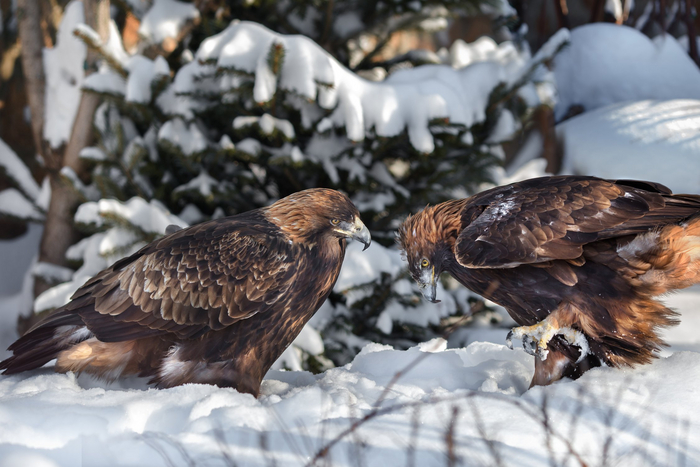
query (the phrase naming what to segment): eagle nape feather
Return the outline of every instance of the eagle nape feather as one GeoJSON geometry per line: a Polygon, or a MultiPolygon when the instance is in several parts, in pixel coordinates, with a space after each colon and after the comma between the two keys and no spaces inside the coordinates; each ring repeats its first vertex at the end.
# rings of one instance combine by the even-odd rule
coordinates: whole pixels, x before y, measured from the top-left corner
{"type": "Polygon", "coordinates": [[[54,359],[56,372],[87,372],[108,381],[130,374],[147,377],[158,387],[170,387],[187,383],[204,383],[230,387],[256,395],[266,372],[327,298],[337,280],[345,254],[347,238],[355,239],[369,246],[371,238],[356,208],[347,196],[335,190],[318,188],[295,193],[267,207],[181,229],[177,226],[168,226],[166,235],[97,274],[75,292],[70,302],[52,312],[9,347],[13,355],[0,363],[3,374],[13,374],[37,368],[54,359]]]}
{"type": "Polygon", "coordinates": [[[565,377],[577,378],[589,368],[602,365],[617,367],[648,363],[665,344],[658,334],[658,329],[677,324],[676,314],[657,299],[659,295],[700,282],[700,195],[672,194],[670,189],[658,183],[632,180],[610,180],[581,176],[554,176],[533,179],[491,189],[465,199],[453,200],[429,207],[405,220],[398,232],[397,241],[408,263],[410,272],[428,300],[435,301],[437,279],[445,271],[467,288],[504,307],[519,326],[513,329],[512,335],[522,339],[524,348],[536,357],[532,385],[544,385],[565,377]]]}

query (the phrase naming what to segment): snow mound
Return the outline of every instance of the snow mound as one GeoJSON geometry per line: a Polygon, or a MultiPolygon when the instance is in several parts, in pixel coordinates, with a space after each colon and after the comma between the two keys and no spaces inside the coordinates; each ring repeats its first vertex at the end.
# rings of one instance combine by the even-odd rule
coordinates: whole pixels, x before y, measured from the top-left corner
{"type": "Polygon", "coordinates": [[[648,100],[631,103],[619,103],[579,115],[558,125],[556,130],[564,143],[564,159],[561,173],[591,175],[614,179],[635,179],[650,180],[665,184],[676,193],[700,193],[700,104],[700,100],[682,100],[654,101],[648,100]]]}
{"type": "Polygon", "coordinates": [[[652,99],[662,100],[684,98],[700,99],[700,71],[676,40],[671,35],[663,35],[652,40],[633,28],[609,24],[598,23],[578,27],[571,32],[569,47],[564,48],[554,59],[554,72],[559,98],[554,115],[558,121],[566,114],[572,105],[581,105],[587,111],[618,102],[652,99]]]}

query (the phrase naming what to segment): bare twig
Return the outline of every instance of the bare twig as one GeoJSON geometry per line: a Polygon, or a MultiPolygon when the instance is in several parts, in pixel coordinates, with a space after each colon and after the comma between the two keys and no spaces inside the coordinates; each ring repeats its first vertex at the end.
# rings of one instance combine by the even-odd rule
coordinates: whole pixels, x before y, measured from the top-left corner
{"type": "Polygon", "coordinates": [[[421,407],[416,405],[413,410],[411,421],[411,430],[409,439],[409,443],[407,449],[407,467],[416,467],[416,448],[418,441],[418,435],[420,424],[420,419],[421,407]]]}
{"type": "Polygon", "coordinates": [[[485,444],[493,459],[495,467],[503,467],[504,465],[500,452],[495,442],[491,438],[488,433],[485,425],[474,399],[470,399],[469,404],[475,423],[476,427],[481,439],[485,444]]]}
{"type": "Polygon", "coordinates": [[[456,425],[459,414],[459,406],[452,406],[452,414],[445,435],[445,440],[447,460],[447,467],[456,467],[458,463],[458,457],[455,451],[455,441],[456,425]]]}

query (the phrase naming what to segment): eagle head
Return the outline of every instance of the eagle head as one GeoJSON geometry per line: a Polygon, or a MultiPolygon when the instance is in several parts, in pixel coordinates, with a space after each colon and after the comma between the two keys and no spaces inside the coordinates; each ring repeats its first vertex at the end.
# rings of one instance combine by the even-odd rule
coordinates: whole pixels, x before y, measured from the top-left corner
{"type": "Polygon", "coordinates": [[[335,190],[323,188],[315,188],[301,191],[288,196],[265,208],[265,214],[267,218],[281,229],[292,241],[309,242],[320,236],[330,236],[338,238],[350,238],[360,241],[365,245],[364,249],[368,248],[371,242],[370,232],[360,219],[359,212],[350,199],[344,194],[335,190]]]}
{"type": "Polygon", "coordinates": [[[397,243],[403,257],[408,262],[409,272],[418,285],[425,298],[431,302],[437,303],[436,294],[437,282],[440,275],[454,256],[452,249],[461,227],[458,202],[448,202],[435,206],[428,206],[422,211],[407,218],[399,228],[397,234],[397,243]]]}

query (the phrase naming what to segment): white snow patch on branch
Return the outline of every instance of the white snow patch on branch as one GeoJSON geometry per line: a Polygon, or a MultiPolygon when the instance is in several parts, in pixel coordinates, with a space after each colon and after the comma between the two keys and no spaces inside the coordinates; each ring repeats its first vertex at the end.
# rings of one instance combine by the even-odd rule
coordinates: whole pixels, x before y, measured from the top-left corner
{"type": "Polygon", "coordinates": [[[285,135],[286,138],[292,140],[295,136],[294,126],[288,120],[276,118],[266,113],[260,117],[252,116],[240,116],[235,118],[233,122],[233,129],[239,129],[253,125],[258,125],[263,134],[270,135],[276,129],[285,135]]]}
{"type": "Polygon", "coordinates": [[[184,154],[190,156],[198,153],[206,149],[208,144],[205,136],[199,129],[195,123],[185,123],[181,118],[176,118],[166,122],[160,129],[158,133],[158,139],[166,141],[171,144],[178,146],[184,154]]]}
{"type": "Polygon", "coordinates": [[[43,221],[45,216],[43,212],[41,211],[19,191],[14,188],[9,188],[0,192],[0,214],[8,215],[16,218],[37,221],[43,221]]]}
{"type": "Polygon", "coordinates": [[[125,203],[112,199],[101,199],[97,202],[90,202],[82,204],[78,209],[75,216],[75,223],[93,224],[99,227],[105,224],[104,215],[113,215],[125,220],[147,232],[162,234],[168,225],[175,224],[182,226],[188,225],[176,216],[172,214],[157,200],[146,201],[140,197],[135,197],[125,203]]]}
{"type": "Polygon", "coordinates": [[[204,197],[210,197],[213,192],[213,188],[217,187],[220,183],[219,181],[209,175],[206,171],[202,170],[198,176],[192,179],[188,183],[178,186],[173,192],[193,191],[197,191],[204,197]]]}
{"type": "Polygon", "coordinates": [[[74,271],[72,269],[50,263],[42,262],[37,262],[32,269],[32,274],[36,277],[41,277],[50,282],[63,282],[71,280],[74,271]]]}
{"type": "MultiPolygon", "coordinates": [[[[524,73],[534,61],[527,63],[517,54],[504,53],[495,60],[479,62],[459,70],[445,65],[428,65],[395,73],[383,82],[372,82],[355,75],[307,37],[279,35],[255,23],[234,22],[227,29],[203,42],[197,53],[197,59],[208,62],[214,61],[220,69],[231,69],[255,75],[255,101],[266,102],[272,99],[278,87],[295,93],[309,100],[317,100],[320,107],[334,110],[328,120],[320,124],[319,129],[327,129],[331,126],[344,127],[349,140],[361,141],[372,128],[378,136],[392,137],[407,129],[411,143],[419,151],[430,154],[434,149],[434,142],[428,126],[431,120],[440,118],[468,127],[485,119],[485,108],[491,91],[500,83],[513,83],[514,70],[524,73]],[[281,44],[285,53],[279,74],[275,76],[268,69],[267,58],[272,44],[281,44]]],[[[544,47],[543,57],[558,47],[544,47]]],[[[554,37],[558,42],[565,34],[561,33],[554,37]]]]}
{"type": "Polygon", "coordinates": [[[127,80],[125,97],[127,101],[141,103],[150,103],[152,94],[151,89],[154,81],[168,77],[170,73],[168,62],[162,56],[158,56],[155,60],[151,60],[141,55],[135,55],[129,60],[126,68],[129,70],[129,75],[127,80]]]}
{"type": "Polygon", "coordinates": [[[0,138],[0,164],[10,179],[14,181],[21,190],[25,194],[33,200],[36,201],[39,196],[40,188],[32,176],[28,167],[4,141],[0,138]]]}

